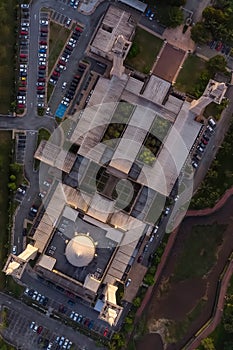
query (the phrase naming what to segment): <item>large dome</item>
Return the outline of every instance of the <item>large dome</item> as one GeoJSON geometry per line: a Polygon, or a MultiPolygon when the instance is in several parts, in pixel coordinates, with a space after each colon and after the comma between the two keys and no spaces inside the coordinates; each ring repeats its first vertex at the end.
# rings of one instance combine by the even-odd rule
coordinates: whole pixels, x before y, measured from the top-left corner
{"type": "Polygon", "coordinates": [[[79,267],[87,266],[92,260],[94,256],[95,252],[95,246],[93,240],[88,236],[83,234],[79,234],[70,240],[66,247],[65,253],[66,257],[70,264],[74,266],[79,267]]]}

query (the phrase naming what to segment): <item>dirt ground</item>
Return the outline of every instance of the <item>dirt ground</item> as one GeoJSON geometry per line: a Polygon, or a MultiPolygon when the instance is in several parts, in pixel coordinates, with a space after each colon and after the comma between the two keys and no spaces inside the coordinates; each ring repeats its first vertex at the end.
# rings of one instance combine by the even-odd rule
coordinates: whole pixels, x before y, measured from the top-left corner
{"type": "MultiPolygon", "coordinates": [[[[186,342],[210,317],[213,305],[218,279],[226,263],[229,256],[233,249],[233,237],[232,233],[233,227],[233,196],[226,201],[225,205],[212,215],[197,217],[187,217],[183,222],[178,232],[176,240],[169,257],[163,273],[163,277],[155,287],[151,299],[145,311],[148,321],[150,331],[154,332],[153,323],[159,328],[157,320],[161,320],[162,327],[159,332],[165,335],[164,331],[163,320],[173,320],[178,326],[180,321],[187,319],[187,313],[191,312],[201,299],[204,299],[195,319],[190,323],[184,336],[182,336],[181,340],[167,346],[166,350],[176,350],[181,349],[186,342]],[[223,234],[223,242],[218,251],[217,263],[213,267],[210,272],[201,278],[191,279],[176,283],[170,281],[174,271],[175,262],[182,250],[184,240],[191,232],[191,227],[195,225],[206,225],[216,223],[221,224],[229,224],[223,234]]],[[[161,344],[157,346],[159,335],[156,341],[150,340],[147,346],[147,350],[163,349],[161,344]]],[[[137,350],[143,349],[142,345],[149,335],[146,335],[138,345],[137,350]]]]}

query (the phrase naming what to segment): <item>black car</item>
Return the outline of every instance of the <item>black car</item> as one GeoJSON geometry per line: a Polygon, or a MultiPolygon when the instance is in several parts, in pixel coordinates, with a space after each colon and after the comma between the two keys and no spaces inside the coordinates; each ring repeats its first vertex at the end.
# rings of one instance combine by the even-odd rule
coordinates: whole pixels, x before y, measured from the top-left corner
{"type": "Polygon", "coordinates": [[[67,49],[65,49],[64,52],[65,54],[70,55],[71,55],[71,51],[67,49]]]}
{"type": "Polygon", "coordinates": [[[208,142],[210,140],[208,136],[205,134],[203,134],[203,139],[204,139],[208,142]]]}

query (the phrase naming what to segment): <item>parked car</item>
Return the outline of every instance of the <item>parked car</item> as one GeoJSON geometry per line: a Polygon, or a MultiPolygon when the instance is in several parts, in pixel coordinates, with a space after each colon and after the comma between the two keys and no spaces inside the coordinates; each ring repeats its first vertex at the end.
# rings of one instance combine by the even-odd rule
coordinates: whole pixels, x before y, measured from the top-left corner
{"type": "Polygon", "coordinates": [[[125,284],[125,287],[128,287],[130,284],[132,280],[129,278],[128,279],[125,284]]]}

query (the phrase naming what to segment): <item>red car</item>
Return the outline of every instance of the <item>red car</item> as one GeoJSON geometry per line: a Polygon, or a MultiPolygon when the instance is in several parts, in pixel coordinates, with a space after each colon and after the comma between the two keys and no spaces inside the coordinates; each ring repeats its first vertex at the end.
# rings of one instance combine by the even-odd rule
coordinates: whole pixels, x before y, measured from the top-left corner
{"type": "Polygon", "coordinates": [[[66,64],[67,63],[62,60],[59,60],[59,64],[65,66],[66,64]]]}
{"type": "Polygon", "coordinates": [[[38,66],[39,70],[45,70],[47,68],[44,66],[39,66],[39,68],[38,66]]]}
{"type": "Polygon", "coordinates": [[[219,41],[216,47],[216,50],[219,51],[222,49],[223,43],[220,41],[219,41]]]}
{"type": "Polygon", "coordinates": [[[60,75],[60,73],[56,71],[55,70],[52,74],[52,75],[57,76],[59,77],[60,75]]]}
{"type": "Polygon", "coordinates": [[[20,109],[25,108],[25,104],[19,104],[16,106],[20,109]]]}
{"type": "Polygon", "coordinates": [[[137,260],[138,263],[141,263],[143,259],[143,257],[144,256],[140,255],[137,260]]]}
{"type": "Polygon", "coordinates": [[[82,33],[82,29],[80,27],[76,27],[75,30],[82,33]]]}
{"type": "Polygon", "coordinates": [[[89,326],[88,325],[90,321],[88,318],[86,319],[85,319],[84,324],[85,326],[89,326]]]}
{"type": "Polygon", "coordinates": [[[37,90],[44,90],[44,87],[43,86],[39,86],[38,85],[37,90]]]}
{"type": "Polygon", "coordinates": [[[207,145],[208,143],[208,141],[204,139],[201,140],[204,145],[207,145]]]}
{"type": "Polygon", "coordinates": [[[26,86],[27,84],[27,82],[25,81],[20,81],[20,84],[26,86]]]}
{"type": "Polygon", "coordinates": [[[106,337],[108,333],[109,329],[108,331],[108,327],[107,329],[106,327],[103,333],[104,337],[106,337]]]}
{"type": "Polygon", "coordinates": [[[40,41],[39,44],[42,45],[47,45],[47,41],[40,41]]]}
{"type": "Polygon", "coordinates": [[[41,333],[43,329],[42,325],[41,327],[40,325],[37,330],[37,333],[40,334],[41,334],[41,333]]]}
{"type": "Polygon", "coordinates": [[[38,78],[38,82],[45,82],[46,81],[45,78],[38,78]]]}

